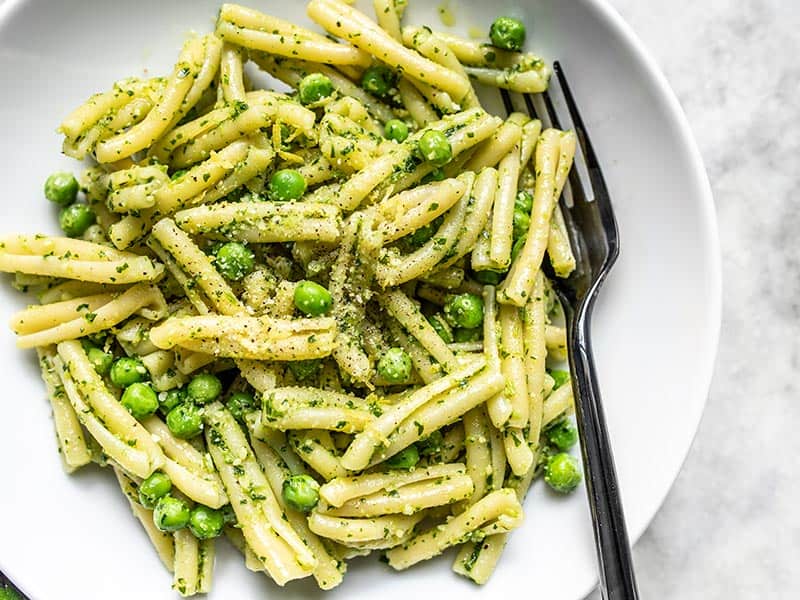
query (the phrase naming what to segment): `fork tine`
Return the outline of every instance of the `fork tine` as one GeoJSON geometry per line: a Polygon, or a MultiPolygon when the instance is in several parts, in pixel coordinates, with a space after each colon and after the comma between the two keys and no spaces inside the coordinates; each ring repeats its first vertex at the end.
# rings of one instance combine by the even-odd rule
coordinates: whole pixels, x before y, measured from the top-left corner
{"type": "MultiPolygon", "coordinates": [[[[539,112],[544,128],[551,127],[564,130],[560,120],[546,91],[543,93],[537,94],[530,99],[526,93],[526,101],[536,104],[539,108],[539,112]]],[[[574,199],[572,185],[569,179],[566,182],[562,192],[562,204],[568,208],[574,207],[574,199]]],[[[578,189],[578,194],[582,193],[582,189],[578,189]]],[[[585,187],[582,181],[580,187],[585,187]]],[[[591,188],[589,188],[589,194],[591,194],[591,188]]],[[[587,197],[585,193],[583,197],[587,197]]]]}
{"type": "Polygon", "coordinates": [[[525,94],[510,92],[509,90],[499,89],[500,96],[502,100],[506,113],[509,117],[513,113],[518,113],[527,114],[533,119],[538,119],[536,109],[525,94]]]}
{"type": "Polygon", "coordinates": [[[500,89],[501,96],[507,115],[511,115],[515,111],[512,99],[508,90],[500,89]]]}
{"type": "MultiPolygon", "coordinates": [[[[528,114],[533,118],[539,119],[542,123],[543,129],[554,127],[559,128],[559,121],[543,94],[532,94],[526,93],[521,95],[527,108],[528,114]]],[[[567,208],[571,208],[574,204],[573,194],[571,185],[568,179],[562,192],[562,201],[567,208]]]]}
{"type": "Polygon", "coordinates": [[[554,127],[557,127],[557,123],[554,122],[550,113],[548,112],[546,103],[544,101],[542,93],[538,94],[525,94],[526,98],[526,102],[532,105],[542,123],[543,129],[554,127]]]}
{"type": "MultiPolygon", "coordinates": [[[[592,180],[589,174],[589,164],[584,153],[584,141],[589,142],[581,117],[568,86],[560,62],[554,61],[554,73],[548,90],[539,94],[520,94],[530,117],[540,119],[544,128],[553,127],[564,130],[574,130],[578,137],[574,165],[580,189],[578,192],[586,202],[592,202],[596,196],[592,180]]],[[[508,90],[500,89],[501,100],[508,115],[516,110],[514,100],[508,90]]],[[[574,204],[573,191],[570,181],[567,181],[562,193],[562,202],[570,209],[574,204]]],[[[590,144],[588,144],[588,151],[592,165],[596,165],[596,159],[590,144]]]]}
{"type": "Polygon", "coordinates": [[[535,107],[530,94],[522,94],[529,115],[533,118],[538,118],[538,112],[535,107]]]}
{"type": "Polygon", "coordinates": [[[576,131],[581,138],[582,145],[584,146],[585,158],[589,167],[594,168],[599,168],[599,164],[579,110],[567,81],[565,72],[559,62],[555,60],[554,65],[554,71],[558,85],[557,88],[563,99],[576,131]]]}
{"type": "Polygon", "coordinates": [[[562,129],[570,129],[574,130],[578,138],[574,163],[576,173],[586,202],[592,202],[595,198],[595,190],[589,172],[589,167],[598,168],[598,164],[578,109],[568,85],[562,68],[559,62],[555,61],[553,67],[555,77],[551,78],[549,89],[542,94],[546,108],[554,121],[562,129]]]}

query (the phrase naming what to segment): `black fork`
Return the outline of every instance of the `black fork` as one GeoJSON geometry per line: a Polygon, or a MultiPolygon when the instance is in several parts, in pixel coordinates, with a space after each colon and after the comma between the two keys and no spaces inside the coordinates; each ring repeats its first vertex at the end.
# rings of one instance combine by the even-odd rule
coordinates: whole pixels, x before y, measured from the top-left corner
{"type": "MultiPolygon", "coordinates": [[[[562,68],[556,61],[548,92],[535,96],[526,94],[522,97],[530,116],[543,120],[543,125],[575,131],[578,141],[573,170],[560,202],[576,259],[576,269],[568,278],[562,279],[549,274],[564,307],[567,322],[569,363],[574,377],[573,386],[577,421],[599,566],[600,587],[603,598],[610,600],[637,600],[638,595],[629,542],[609,436],[605,420],[593,357],[591,339],[591,320],[594,303],[601,285],[619,255],[618,229],[600,166],[562,68]]],[[[512,99],[507,91],[501,90],[505,108],[510,114],[514,109],[512,99]]]]}

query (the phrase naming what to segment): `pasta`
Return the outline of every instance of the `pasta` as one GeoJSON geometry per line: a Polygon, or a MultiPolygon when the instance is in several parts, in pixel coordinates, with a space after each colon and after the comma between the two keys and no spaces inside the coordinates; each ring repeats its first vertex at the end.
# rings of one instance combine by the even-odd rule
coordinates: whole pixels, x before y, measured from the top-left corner
{"type": "Polygon", "coordinates": [[[45,383],[52,408],[58,446],[65,469],[69,473],[91,462],[91,454],[88,447],[75,410],[68,400],[60,378],[56,370],[55,358],[56,354],[52,347],[41,347],[37,349],[42,377],[45,383]]]}
{"type": "Polygon", "coordinates": [[[576,268],[566,214],[560,208],[578,139],[519,112],[497,117],[483,109],[477,91],[485,85],[529,93],[545,91],[550,70],[536,55],[519,51],[521,40],[494,39],[490,45],[402,22],[405,1],[373,0],[375,21],[343,0],[309,0],[307,14],[322,30],[313,30],[235,3],[222,5],[213,32],[187,39],[171,71],[160,77],[121,79],[77,108],[60,123],[64,154],[92,164],[78,176],[57,172],[45,184],[45,197],[63,207],[59,219],[65,236],[16,234],[0,237],[0,271],[11,273],[15,287],[36,299],[10,321],[19,348],[35,348],[53,415],[58,451],[68,474],[92,462],[109,467],[182,597],[211,591],[217,539],[223,533],[242,554],[246,568],[280,584],[311,576],[324,591],[343,583],[349,558],[381,550],[392,569],[403,570],[458,545],[453,571],[482,585],[494,570],[510,532],[522,523],[525,492],[555,459],[566,461],[568,481],[545,481],[559,492],[572,491],[581,480],[576,460],[566,452],[575,440],[564,315],[545,272],[567,278],[576,268]],[[290,88],[287,92],[264,88],[254,66],[290,88]]]}
{"type": "Polygon", "coordinates": [[[108,246],[81,241],[38,235],[18,235],[5,237],[0,243],[0,271],[22,273],[108,284],[126,284],[157,279],[163,271],[163,266],[148,257],[116,251],[108,246]]]}
{"type": "Polygon", "coordinates": [[[173,317],[152,330],[151,338],[158,347],[168,349],[178,346],[213,356],[259,360],[306,360],[324,357],[332,353],[335,337],[334,319],[327,318],[294,320],[280,320],[267,317],[223,316],[199,316],[173,317]]]}
{"type": "Polygon", "coordinates": [[[250,204],[243,206],[239,203],[228,203],[222,202],[210,206],[204,205],[178,212],[175,216],[176,224],[189,234],[228,240],[234,240],[252,243],[267,243],[309,241],[328,243],[337,243],[340,235],[340,214],[336,207],[322,204],[314,205],[289,204],[285,205],[257,204],[250,204]]]}
{"type": "Polygon", "coordinates": [[[142,506],[139,499],[137,482],[118,467],[114,467],[113,470],[123,493],[128,498],[134,516],[139,520],[167,570],[173,573],[175,560],[175,543],[174,536],[167,532],[160,531],[156,526],[153,519],[152,511],[142,506]]]}
{"type": "Polygon", "coordinates": [[[207,540],[200,540],[189,531],[184,529],[174,532],[174,541],[175,555],[173,571],[173,587],[182,596],[187,597],[206,593],[210,590],[214,561],[215,543],[213,539],[207,540]]]}
{"type": "Polygon", "coordinates": [[[402,68],[403,72],[424,83],[429,83],[448,93],[459,101],[468,93],[469,81],[460,74],[436,64],[405,47],[382,30],[366,16],[339,0],[311,0],[308,5],[308,15],[332,34],[339,36],[390,65],[402,68]]]}
{"type": "Polygon", "coordinates": [[[531,229],[518,259],[512,266],[508,276],[499,291],[500,301],[523,306],[530,295],[536,273],[540,268],[549,238],[550,224],[556,200],[563,188],[563,182],[559,185],[558,170],[569,170],[574,155],[576,142],[574,133],[570,132],[562,133],[552,128],[544,131],[536,149],[536,163],[537,167],[536,192],[534,196],[534,209],[531,216],[531,229]]]}
{"type": "Polygon", "coordinates": [[[280,513],[280,507],[259,466],[243,432],[232,416],[219,404],[209,406],[205,416],[208,427],[206,435],[209,450],[225,487],[245,539],[265,568],[279,585],[310,574],[317,562],[290,524],[285,524],[280,513]],[[245,450],[244,456],[240,455],[241,450],[245,450]]]}
{"type": "Polygon", "coordinates": [[[249,9],[233,4],[224,4],[220,10],[216,33],[223,39],[242,47],[289,57],[297,56],[300,51],[296,46],[302,46],[302,54],[310,60],[332,64],[355,65],[367,66],[371,63],[369,55],[344,44],[337,44],[320,35],[299,27],[289,22],[249,9]]]}
{"type": "Polygon", "coordinates": [[[221,46],[219,39],[213,36],[205,36],[188,41],[185,45],[159,99],[141,122],[134,125],[125,131],[98,143],[95,149],[95,154],[98,161],[104,163],[122,160],[151,145],[166,132],[199,101],[202,93],[214,77],[218,68],[221,46]]]}
{"type": "Polygon", "coordinates": [[[187,441],[174,436],[165,423],[156,416],[152,416],[141,422],[144,426],[161,447],[166,457],[162,469],[170,478],[174,486],[192,500],[212,508],[219,508],[229,503],[222,484],[216,472],[210,468],[204,455],[187,441]]]}
{"type": "Polygon", "coordinates": [[[518,526],[522,515],[522,509],[513,491],[509,489],[502,489],[489,494],[459,515],[450,518],[446,524],[416,535],[402,545],[387,552],[388,564],[398,570],[407,568],[418,562],[439,554],[447,548],[478,532],[485,535],[495,535],[505,533],[518,526]]]}
{"type": "Polygon", "coordinates": [[[337,586],[343,579],[345,564],[334,557],[321,538],[317,537],[311,530],[304,514],[289,507],[282,497],[282,490],[284,483],[288,480],[292,473],[289,467],[283,460],[278,453],[263,442],[253,439],[252,444],[254,452],[262,467],[273,491],[294,529],[298,532],[317,558],[317,565],[312,573],[320,588],[327,590],[337,586]]]}
{"type": "Polygon", "coordinates": [[[162,318],[167,312],[166,303],[159,289],[153,285],[139,284],[119,294],[102,294],[78,298],[40,306],[33,306],[15,315],[12,320],[12,329],[18,334],[17,345],[21,348],[29,348],[57,343],[96,333],[111,328],[134,314],[140,314],[154,320],[162,318]]]}
{"type": "Polygon", "coordinates": [[[54,361],[67,396],[82,424],[103,449],[106,454],[128,472],[139,477],[147,477],[164,464],[164,455],[154,440],[142,426],[111,394],[99,376],[78,342],[66,341],[57,346],[58,358],[54,361]]]}

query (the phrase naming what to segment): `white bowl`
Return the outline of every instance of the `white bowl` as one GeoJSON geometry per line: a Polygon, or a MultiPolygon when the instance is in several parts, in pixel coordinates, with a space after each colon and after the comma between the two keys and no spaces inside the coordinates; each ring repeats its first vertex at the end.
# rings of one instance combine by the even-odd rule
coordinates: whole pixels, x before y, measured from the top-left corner
{"type": "MultiPolygon", "coordinates": [[[[594,324],[597,361],[631,537],[637,540],[655,513],[676,476],[696,431],[710,381],[720,322],[720,263],[712,199],[701,160],[677,101],[656,66],[619,16],[601,0],[543,0],[486,2],[453,0],[460,31],[476,26],[485,30],[498,14],[518,15],[528,24],[530,49],[562,62],[602,162],[621,230],[622,256],[602,293],[594,324]]],[[[55,210],[43,199],[42,184],[48,173],[61,168],[78,169],[78,165],[59,154],[60,140],[54,129],[66,113],[95,91],[107,89],[114,80],[134,74],[167,72],[188,32],[211,30],[220,0],[121,0],[54,2],[43,0],[7,0],[0,7],[0,70],[2,74],[0,162],[4,167],[0,232],[57,232],[55,210]]],[[[17,351],[11,332],[0,334],[5,390],[0,406],[0,515],[0,567],[34,599],[129,600],[175,598],[170,581],[110,473],[91,468],[70,478],[61,473],[48,407],[32,353],[17,351]]],[[[481,589],[451,573],[448,556],[402,573],[391,572],[374,557],[353,561],[342,587],[325,595],[331,599],[381,596],[385,600],[440,597],[495,598],[514,594],[556,600],[576,600],[596,584],[595,554],[584,491],[559,499],[537,482],[525,503],[526,523],[512,537],[491,583],[481,589]]],[[[222,543],[211,599],[304,598],[324,595],[307,583],[291,584],[281,591],[265,577],[246,571],[238,554],[222,543]]],[[[249,0],[250,6],[305,23],[304,2],[249,0]]],[[[440,25],[432,2],[412,0],[407,22],[440,25]]],[[[26,303],[23,297],[3,284],[0,294],[5,317],[26,303]]]]}

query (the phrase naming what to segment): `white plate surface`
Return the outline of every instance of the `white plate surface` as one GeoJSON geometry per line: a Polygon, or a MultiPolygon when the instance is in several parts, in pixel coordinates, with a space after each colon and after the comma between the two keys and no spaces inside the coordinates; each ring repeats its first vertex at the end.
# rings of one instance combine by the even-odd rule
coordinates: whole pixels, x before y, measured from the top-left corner
{"type": "MultiPolygon", "coordinates": [[[[564,64],[604,168],[621,229],[622,255],[602,293],[594,324],[597,361],[631,536],[637,540],[661,504],[690,446],[706,398],[718,336],[721,289],[717,236],[711,196],[702,163],[676,100],[646,52],[616,14],[599,0],[451,1],[458,14],[457,29],[484,28],[499,14],[519,15],[528,25],[530,48],[564,64]]],[[[42,197],[42,182],[51,171],[78,166],[61,155],[56,126],[63,116],[93,92],[105,89],[116,79],[144,72],[167,73],[187,33],[211,30],[218,6],[217,0],[70,0],[6,0],[0,7],[0,163],[3,167],[0,232],[58,232],[54,210],[42,197]]],[[[62,473],[42,384],[31,352],[17,351],[11,332],[0,333],[4,393],[0,399],[0,567],[35,600],[173,599],[169,579],[109,473],[90,468],[71,478],[62,473]]],[[[553,600],[574,600],[584,596],[596,582],[594,551],[584,489],[568,498],[556,498],[538,482],[527,499],[525,524],[513,537],[490,584],[481,589],[450,573],[449,555],[398,575],[373,558],[354,561],[341,588],[324,595],[305,583],[290,584],[283,591],[263,577],[246,571],[237,553],[222,543],[211,600],[271,598],[364,598],[379,595],[385,600],[440,597],[495,598],[516,594],[553,600]]],[[[304,1],[250,0],[245,4],[304,23],[304,1]]],[[[434,1],[412,0],[407,22],[438,24],[434,1]]],[[[26,303],[3,279],[0,294],[3,321],[26,303]]]]}

